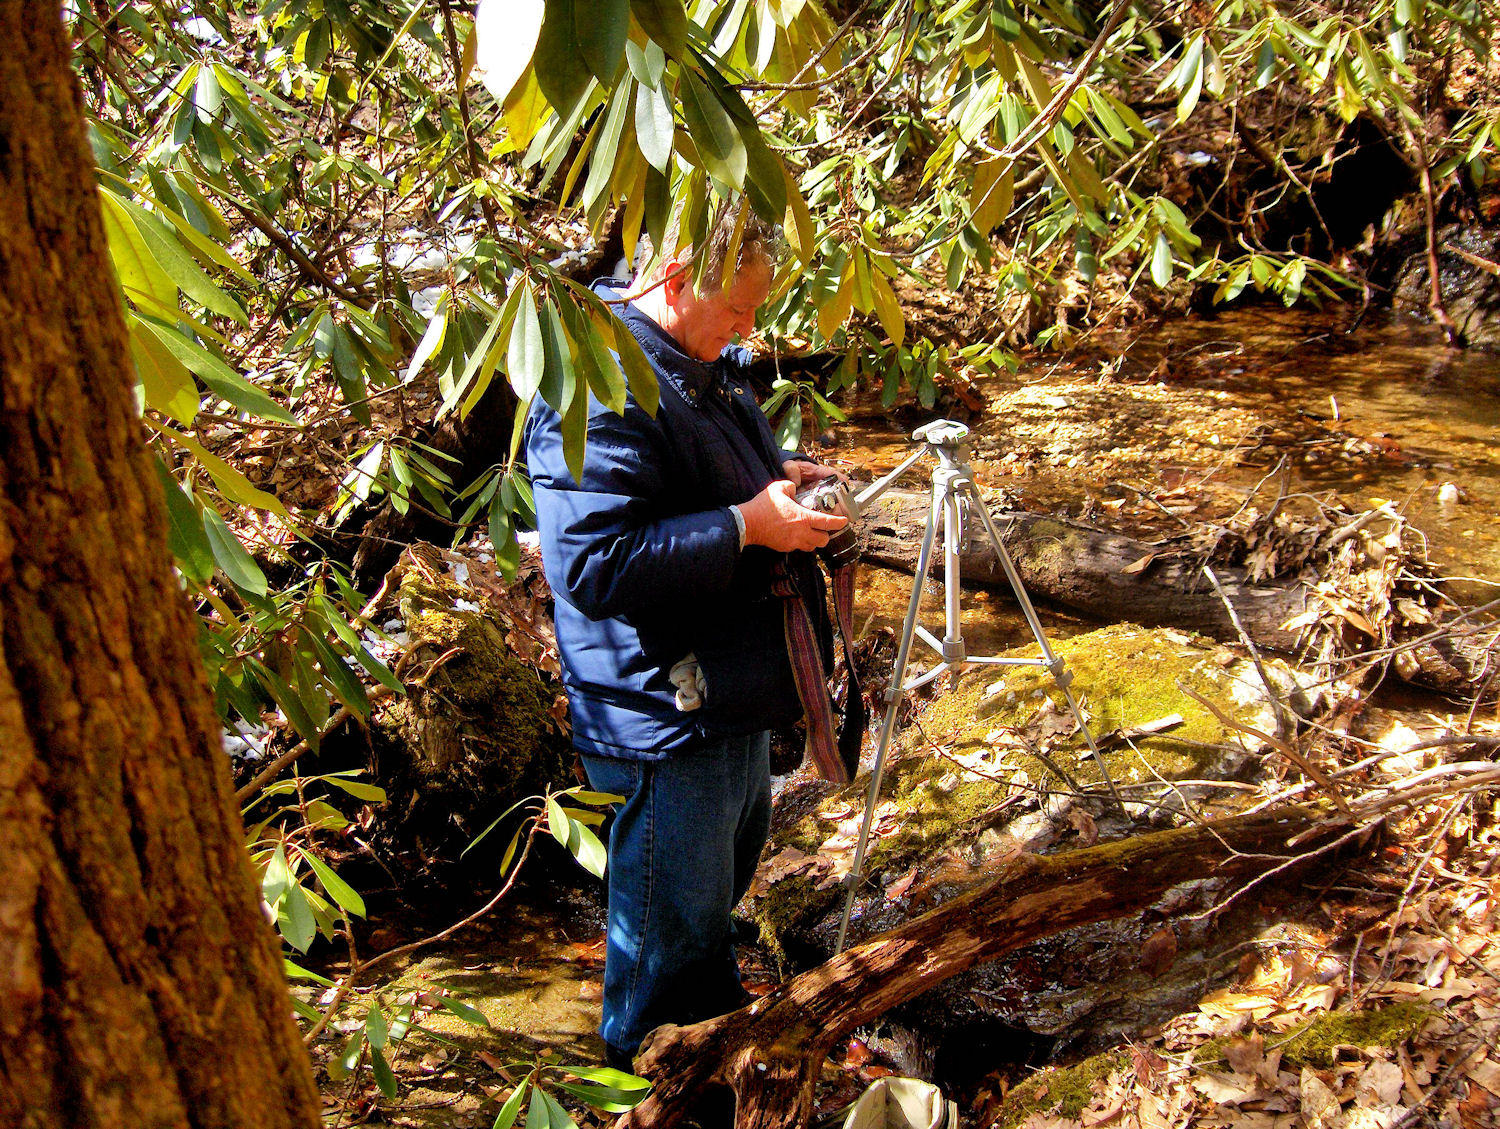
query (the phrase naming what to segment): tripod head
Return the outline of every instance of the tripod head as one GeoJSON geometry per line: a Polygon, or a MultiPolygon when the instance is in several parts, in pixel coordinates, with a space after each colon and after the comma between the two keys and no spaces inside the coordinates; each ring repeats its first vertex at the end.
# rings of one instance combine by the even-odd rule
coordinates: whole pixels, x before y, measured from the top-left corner
{"type": "Polygon", "coordinates": [[[891,486],[899,476],[925,454],[932,452],[942,467],[957,469],[962,462],[962,451],[969,434],[967,426],[956,421],[940,419],[922,425],[913,432],[911,439],[923,445],[890,472],[872,483],[853,497],[853,513],[857,515],[891,486]]]}
{"type": "Polygon", "coordinates": [[[912,433],[912,439],[937,448],[956,451],[968,437],[969,431],[966,425],[955,421],[939,419],[921,426],[912,433]]]}

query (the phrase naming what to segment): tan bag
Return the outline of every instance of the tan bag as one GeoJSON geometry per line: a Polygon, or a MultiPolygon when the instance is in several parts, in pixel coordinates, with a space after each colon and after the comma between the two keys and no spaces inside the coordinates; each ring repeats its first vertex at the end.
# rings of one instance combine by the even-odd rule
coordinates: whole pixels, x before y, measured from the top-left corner
{"type": "Polygon", "coordinates": [[[891,1076],[881,1078],[874,1082],[849,1109],[842,1129],[958,1129],[959,1122],[956,1102],[946,1099],[936,1085],[912,1078],[891,1076]]]}

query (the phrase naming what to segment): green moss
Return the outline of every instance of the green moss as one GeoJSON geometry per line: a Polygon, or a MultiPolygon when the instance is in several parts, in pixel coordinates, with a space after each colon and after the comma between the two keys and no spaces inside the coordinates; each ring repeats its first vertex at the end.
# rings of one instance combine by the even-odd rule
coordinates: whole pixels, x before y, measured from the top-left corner
{"type": "MultiPolygon", "coordinates": [[[[1105,762],[1117,783],[1152,779],[1152,771],[1166,778],[1181,778],[1199,772],[1218,755],[1211,746],[1230,743],[1236,735],[1203,706],[1177,687],[1178,681],[1215,702],[1238,720],[1250,721],[1256,708],[1236,705],[1230,695],[1231,676],[1211,658],[1213,644],[1206,639],[1183,642],[1164,633],[1128,624],[1119,624],[1053,644],[1053,651],[1074,675],[1073,692],[1089,713],[1095,734],[1150,722],[1176,712],[1185,722],[1170,732],[1136,741],[1137,750],[1122,748],[1105,754],[1105,762]]],[[[1066,713],[1066,698],[1042,667],[1008,667],[1000,677],[1005,688],[989,698],[984,692],[997,681],[996,668],[982,666],[965,673],[957,687],[934,702],[923,717],[926,733],[962,754],[984,748],[983,737],[994,728],[1023,728],[1045,696],[1066,713]]],[[[1098,772],[1081,741],[1075,740],[1051,758],[1066,772],[1085,784],[1098,781],[1098,772]]],[[[1006,762],[1024,769],[1033,781],[1056,781],[1053,770],[1036,758],[1014,752],[1006,762]]],[[[1010,652],[1013,656],[1038,657],[1037,646],[1010,652]]]]}
{"type": "MultiPolygon", "coordinates": [[[[882,787],[882,801],[893,804],[898,814],[892,829],[872,840],[864,870],[877,883],[884,874],[899,875],[920,861],[965,845],[994,820],[984,818],[1010,797],[1012,782],[1046,789],[1061,783],[1047,763],[1012,745],[990,779],[966,773],[950,759],[933,754],[929,739],[960,759],[990,750],[986,737],[994,729],[1023,729],[1049,695],[1066,712],[1066,700],[1042,667],[973,667],[959,678],[957,684],[926,706],[919,721],[897,738],[882,787]],[[988,691],[999,680],[1005,687],[996,694],[988,691]]],[[[1234,704],[1230,677],[1211,657],[1213,646],[1126,624],[1112,626],[1056,644],[1053,649],[1074,675],[1073,692],[1085,704],[1095,734],[1180,714],[1185,723],[1172,731],[1104,755],[1116,782],[1197,776],[1221,755],[1213,746],[1232,743],[1234,736],[1213,714],[1176,686],[1179,681],[1248,722],[1255,708],[1234,704]]],[[[817,920],[841,899],[841,887],[816,888],[818,879],[795,874],[776,883],[753,907],[767,944],[778,951],[786,930],[817,920]]],[[[790,845],[814,855],[837,829],[837,821],[819,812],[862,810],[869,781],[865,778],[825,796],[818,809],[775,838],[774,851],[790,845]]],[[[1082,785],[1099,780],[1098,770],[1080,737],[1053,747],[1047,758],[1082,785]]],[[[1014,657],[1038,655],[1035,646],[1009,653],[1014,657]]]]}
{"type": "MultiPolygon", "coordinates": [[[[1332,1011],[1321,1014],[1291,1033],[1265,1034],[1266,1049],[1280,1049],[1282,1065],[1294,1068],[1305,1066],[1327,1068],[1335,1064],[1340,1046],[1395,1048],[1415,1037],[1433,1013],[1431,1009],[1417,1002],[1401,1001],[1383,1007],[1353,1011],[1332,1011]]],[[[1201,1068],[1223,1063],[1228,1038],[1217,1038],[1206,1043],[1195,1052],[1194,1063],[1201,1068]]]]}
{"type": "Polygon", "coordinates": [[[1047,1068],[1012,1089],[1007,1096],[999,1117],[993,1124],[999,1129],[1010,1129],[1037,1112],[1052,1113],[1061,1118],[1076,1119],[1092,1100],[1096,1084],[1127,1065],[1128,1057],[1124,1050],[1112,1050],[1087,1059],[1073,1066],[1047,1068]]]}

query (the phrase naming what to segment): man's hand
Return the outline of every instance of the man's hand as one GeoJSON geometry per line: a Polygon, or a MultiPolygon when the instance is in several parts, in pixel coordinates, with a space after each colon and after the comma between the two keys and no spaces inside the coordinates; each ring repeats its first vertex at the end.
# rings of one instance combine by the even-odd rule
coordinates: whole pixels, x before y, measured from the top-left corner
{"type": "Polygon", "coordinates": [[[831,533],[847,525],[847,517],[806,509],[794,501],[793,494],[797,487],[792,481],[780,480],[771,483],[753,499],[738,506],[745,523],[745,544],[766,546],[779,552],[816,550],[827,544],[831,533]]]}
{"type": "Polygon", "coordinates": [[[785,475],[798,490],[820,480],[830,477],[838,477],[846,487],[851,485],[847,476],[837,469],[801,460],[787,460],[782,463],[782,468],[785,475]]]}

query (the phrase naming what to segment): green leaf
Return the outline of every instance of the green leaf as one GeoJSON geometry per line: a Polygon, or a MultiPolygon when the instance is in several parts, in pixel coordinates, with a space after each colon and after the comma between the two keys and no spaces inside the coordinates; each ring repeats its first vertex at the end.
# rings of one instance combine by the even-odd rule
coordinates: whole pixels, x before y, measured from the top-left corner
{"type": "Polygon", "coordinates": [[[643,47],[628,39],[625,46],[627,64],[633,76],[643,85],[654,88],[660,88],[665,68],[665,54],[658,43],[648,40],[643,47]]]}
{"type": "Polygon", "coordinates": [[[1152,280],[1159,287],[1166,287],[1171,280],[1173,272],[1173,260],[1170,244],[1165,233],[1158,232],[1155,239],[1150,270],[1152,280]]]}
{"type": "Polygon", "coordinates": [[[213,552],[196,505],[171,476],[158,456],[153,451],[152,462],[162,488],[168,519],[168,546],[184,576],[197,583],[204,583],[212,576],[214,565],[213,552]]]}
{"type": "Polygon", "coordinates": [[[1193,39],[1185,53],[1184,58],[1177,72],[1177,84],[1180,94],[1177,110],[1176,119],[1179,124],[1183,122],[1190,116],[1198,101],[1203,87],[1204,77],[1203,58],[1204,38],[1201,33],[1193,39]]]}
{"type": "Polygon", "coordinates": [[[729,113],[710,88],[692,70],[684,70],[679,90],[685,122],[706,171],[722,182],[736,189],[742,188],[748,165],[748,155],[739,131],[729,113]]]}
{"type": "Polygon", "coordinates": [[[620,84],[611,95],[604,124],[590,156],[589,170],[582,194],[582,202],[587,209],[608,189],[616,163],[625,122],[630,113],[631,99],[630,80],[620,84]]]}
{"type": "Polygon", "coordinates": [[[606,86],[613,86],[618,79],[630,25],[630,0],[586,0],[587,20],[585,27],[577,27],[577,10],[575,1],[575,31],[581,31],[580,42],[584,59],[592,73],[606,86]]]}
{"type": "Polygon", "coordinates": [[[283,958],[284,973],[289,981],[304,981],[318,984],[327,987],[335,987],[337,983],[327,977],[302,967],[289,960],[283,958]]]}
{"type": "Polygon", "coordinates": [[[528,282],[523,282],[519,290],[519,302],[508,348],[507,367],[509,382],[522,404],[528,402],[540,387],[544,376],[546,358],[540,322],[538,318],[534,294],[528,282]]]}
{"type": "Polygon", "coordinates": [[[656,416],[660,392],[657,377],[635,336],[627,330],[616,334],[617,355],[625,374],[630,394],[652,419],[656,416]]]}
{"type": "Polygon", "coordinates": [[[582,483],[586,454],[586,442],[589,411],[589,395],[586,387],[576,388],[563,416],[561,429],[565,462],[575,481],[582,483]]]}
{"type": "Polygon", "coordinates": [[[546,800],[546,810],[548,818],[548,829],[556,841],[566,849],[569,845],[569,821],[562,807],[554,797],[548,796],[546,800]]]}
{"type": "Polygon", "coordinates": [[[563,1107],[549,1094],[542,1091],[537,1091],[542,1093],[544,1099],[547,1104],[548,1110],[550,1129],[577,1129],[576,1123],[563,1107]]]}
{"type": "Polygon", "coordinates": [[[595,1107],[611,1113],[623,1113],[637,1106],[646,1096],[645,1091],[626,1091],[603,1086],[574,1084],[559,1082],[557,1088],[570,1094],[595,1107]]]}
{"type": "Polygon", "coordinates": [[[601,339],[608,326],[600,327],[590,318],[582,313],[567,295],[560,295],[559,299],[567,322],[567,327],[582,361],[588,386],[598,400],[617,414],[623,414],[626,402],[626,379],[620,367],[609,353],[601,339]]]}
{"type": "Polygon", "coordinates": [[[794,450],[799,446],[802,430],[803,420],[800,400],[794,400],[789,406],[776,430],[776,439],[778,446],[785,450],[794,450]]]}
{"type": "Polygon", "coordinates": [[[688,19],[683,0],[631,0],[631,9],[637,21],[648,36],[668,54],[680,59],[686,50],[688,29],[688,19]]]}
{"type": "Polygon", "coordinates": [[[172,356],[200,378],[215,395],[238,408],[265,419],[294,424],[297,419],[263,390],[229,367],[224,361],[197,342],[191,340],[174,329],[150,319],[139,319],[139,323],[156,337],[172,356]]]}
{"type": "Polygon", "coordinates": [[[363,686],[343,658],[326,641],[314,633],[309,636],[320,665],[341,702],[362,719],[368,718],[370,707],[369,700],[363,686]]]}
{"type": "Polygon", "coordinates": [[[623,803],[627,797],[617,794],[594,791],[579,787],[566,790],[563,794],[578,803],[599,806],[623,803]]]}
{"type": "Polygon", "coordinates": [[[328,895],[340,908],[353,915],[362,917],[366,916],[365,904],[359,894],[314,854],[308,851],[301,851],[302,856],[311,867],[328,895]]]}
{"type": "Polygon", "coordinates": [[[576,380],[565,330],[556,306],[550,298],[542,305],[541,330],[544,358],[542,377],[538,389],[546,402],[560,413],[565,413],[573,401],[576,380]]]}
{"type": "Polygon", "coordinates": [[[372,1048],[378,1051],[386,1046],[389,1032],[388,1025],[382,1012],[377,1003],[372,1003],[368,1011],[365,1026],[367,1037],[372,1048]]]}
{"type": "Polygon", "coordinates": [[[305,892],[300,886],[294,883],[288,887],[281,904],[278,921],[283,937],[300,952],[306,952],[316,935],[316,922],[305,892]]]}
{"type": "Polygon", "coordinates": [[[174,232],[165,220],[128,201],[120,201],[121,205],[130,212],[140,237],[161,268],[182,292],[199,304],[214,312],[243,324],[249,323],[244,309],[211,280],[177,241],[174,232]]]}
{"type": "Polygon", "coordinates": [[[636,89],[635,106],[635,128],[637,143],[643,156],[651,166],[664,174],[668,172],[673,149],[675,126],[671,105],[661,90],[640,82],[636,89]]]}
{"type": "Polygon", "coordinates": [[[398,1093],[397,1080],[381,1049],[371,1046],[371,1063],[374,1076],[381,1093],[389,1100],[395,1099],[398,1093]]]}
{"type": "Polygon", "coordinates": [[[592,81],[592,75],[580,46],[575,26],[575,0],[546,0],[546,9],[533,60],[533,69],[542,92],[561,118],[567,119],[587,93],[592,81]]]}
{"type": "Polygon", "coordinates": [[[272,906],[276,906],[295,882],[287,861],[284,850],[279,844],[271,854],[262,877],[261,890],[263,899],[272,906]]]}
{"type": "Polygon", "coordinates": [[[484,1014],[472,1006],[445,995],[436,997],[441,1006],[453,1014],[466,1022],[476,1026],[490,1027],[490,1022],[484,1014]]]}
{"type": "Polygon", "coordinates": [[[493,1125],[493,1129],[511,1129],[517,1119],[522,1101],[527,1091],[530,1079],[521,1081],[502,1107],[493,1125]]]}
{"type": "Polygon", "coordinates": [[[577,1078],[626,1091],[643,1093],[650,1090],[652,1083],[643,1078],[615,1068],[607,1067],[586,1067],[570,1065],[562,1068],[569,1074],[577,1078]]]}
{"type": "MultiPolygon", "coordinates": [[[[596,835],[568,810],[559,808],[567,822],[567,829],[565,846],[582,867],[597,878],[603,878],[607,860],[605,848],[596,835]]],[[[578,812],[577,815],[602,821],[603,817],[600,813],[588,813],[578,812]]]]}
{"type": "Polygon", "coordinates": [[[320,729],[313,721],[302,700],[281,677],[256,659],[250,658],[246,664],[269,693],[300,735],[306,740],[315,752],[320,744],[320,729]]]}
{"type": "Polygon", "coordinates": [[[336,775],[330,775],[322,778],[328,783],[334,785],[357,799],[376,803],[385,802],[387,795],[383,788],[373,785],[355,781],[342,779],[336,775]]]}
{"type": "Polygon", "coordinates": [[[214,558],[227,577],[236,587],[259,596],[265,596],[268,591],[268,582],[264,574],[244,547],[229,529],[221,516],[210,507],[205,507],[202,512],[203,528],[214,558]]]}
{"type": "Polygon", "coordinates": [[[357,1027],[348,1037],[339,1055],[329,1062],[327,1069],[330,1077],[334,1081],[342,1081],[348,1078],[357,1066],[365,1046],[365,1035],[363,1027],[357,1027]]]}
{"type": "Polygon", "coordinates": [[[552,1129],[550,1114],[550,1108],[544,1094],[540,1088],[533,1084],[525,1124],[525,1129],[552,1129]]]}
{"type": "Polygon", "coordinates": [[[428,360],[442,347],[446,335],[449,318],[448,302],[446,295],[439,303],[405,371],[403,382],[410,383],[428,360]]]}

